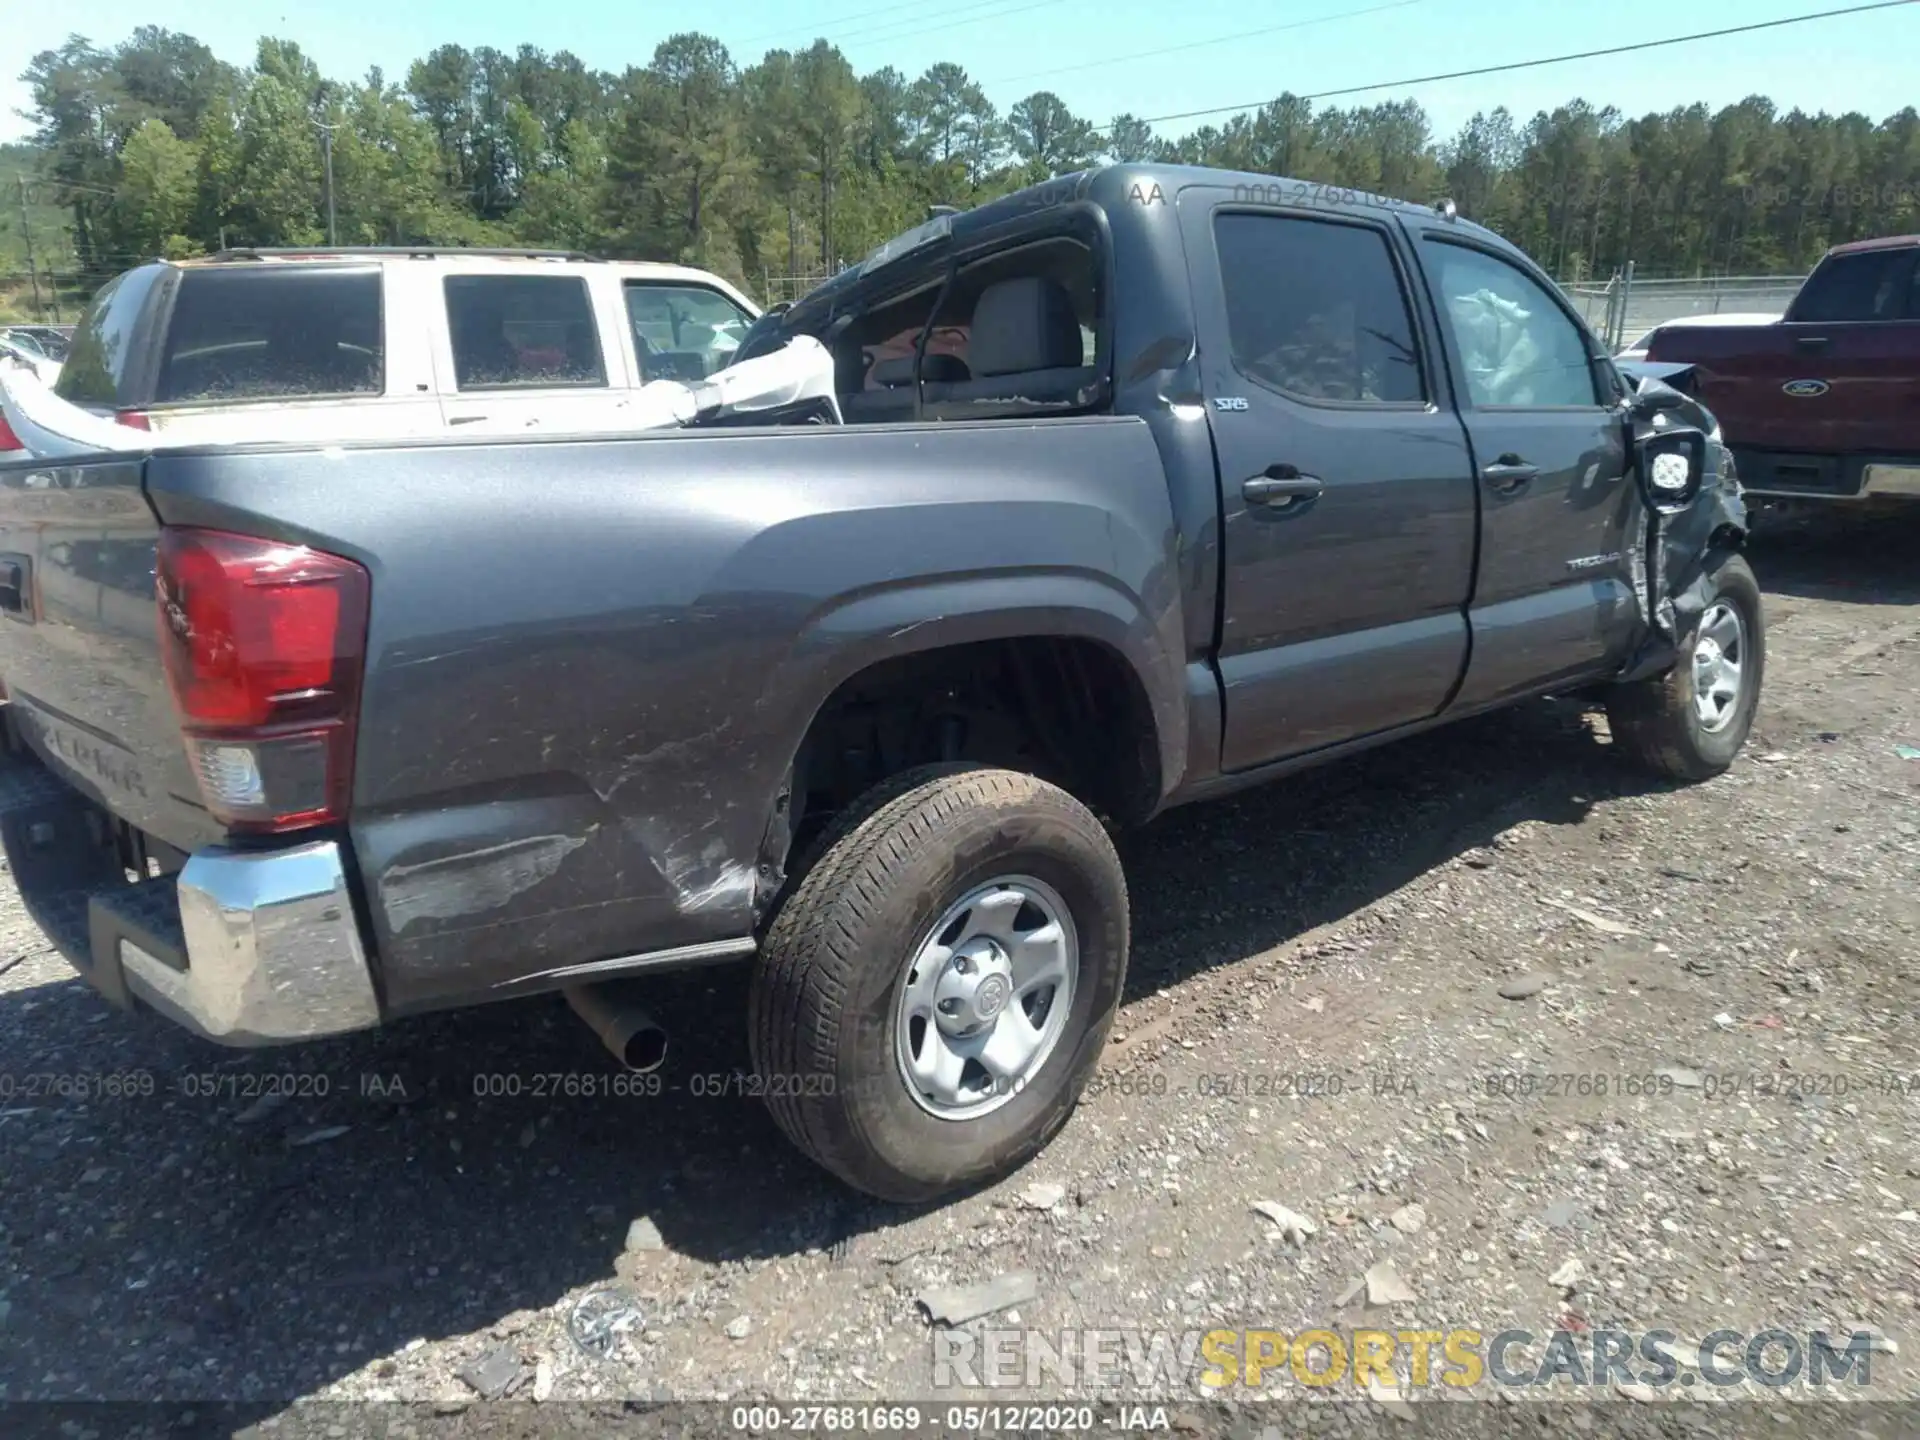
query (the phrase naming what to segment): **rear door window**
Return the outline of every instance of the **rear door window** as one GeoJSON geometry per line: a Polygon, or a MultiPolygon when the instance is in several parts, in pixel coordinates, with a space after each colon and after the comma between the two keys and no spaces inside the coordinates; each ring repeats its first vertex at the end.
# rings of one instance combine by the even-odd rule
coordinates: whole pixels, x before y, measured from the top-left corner
{"type": "Polygon", "coordinates": [[[184,269],[168,325],[168,336],[154,394],[155,403],[209,403],[379,394],[384,388],[381,279],[379,268],[274,263],[248,266],[210,266],[184,269]]]}
{"type": "Polygon", "coordinates": [[[1215,226],[1234,366],[1251,379],[1298,399],[1349,404],[1420,404],[1426,397],[1414,324],[1385,235],[1370,227],[1271,214],[1229,212],[1219,215],[1215,226]]]}
{"type": "Polygon", "coordinates": [[[110,281],[96,293],[74,331],[71,347],[54,392],[75,405],[109,408],[143,403],[145,397],[133,395],[132,386],[137,380],[138,362],[134,359],[135,339],[146,304],[167,267],[152,265],[129,271],[110,281]]]}
{"type": "Polygon", "coordinates": [[[1920,250],[1892,249],[1834,256],[1822,262],[1808,279],[1792,307],[1792,320],[1799,322],[1893,321],[1920,315],[1910,308],[1920,250]]]}
{"type": "Polygon", "coordinates": [[[444,287],[457,386],[461,391],[535,388],[607,386],[606,372],[586,280],[574,275],[456,275],[445,278],[444,287]]]}
{"type": "Polygon", "coordinates": [[[729,364],[751,325],[751,316],[720,293],[701,286],[629,280],[624,286],[625,301],[644,382],[659,379],[700,380],[729,364]]]}

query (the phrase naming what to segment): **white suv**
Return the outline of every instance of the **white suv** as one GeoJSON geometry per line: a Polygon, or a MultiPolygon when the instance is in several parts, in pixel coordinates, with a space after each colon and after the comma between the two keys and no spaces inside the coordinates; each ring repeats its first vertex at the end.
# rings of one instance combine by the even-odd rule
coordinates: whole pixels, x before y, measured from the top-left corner
{"type": "Polygon", "coordinates": [[[759,308],[715,274],[673,265],[607,261],[559,252],[343,248],[320,250],[237,250],[202,259],[150,263],[124,273],[99,291],[80,323],[54,392],[73,404],[176,439],[304,441],[391,438],[443,430],[579,432],[623,428],[637,388],[653,380],[701,380],[726,364],[759,308]]]}

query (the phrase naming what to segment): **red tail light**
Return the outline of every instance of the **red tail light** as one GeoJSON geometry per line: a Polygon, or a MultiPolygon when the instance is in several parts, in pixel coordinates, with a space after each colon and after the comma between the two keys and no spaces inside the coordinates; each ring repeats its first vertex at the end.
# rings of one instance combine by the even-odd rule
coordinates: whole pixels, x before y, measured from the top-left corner
{"type": "Polygon", "coordinates": [[[4,452],[26,448],[19,439],[16,433],[7,421],[4,411],[0,411],[0,452],[4,452]]]}
{"type": "Polygon", "coordinates": [[[273,833],[344,820],[350,787],[355,717],[364,658],[370,580],[364,568],[350,560],[301,546],[211,530],[168,527],[161,532],[156,575],[160,642],[170,689],[183,722],[188,751],[210,812],[232,830],[273,833]]]}
{"type": "Polygon", "coordinates": [[[135,410],[120,410],[115,413],[115,422],[123,426],[144,431],[151,431],[151,420],[147,413],[135,410]]]}

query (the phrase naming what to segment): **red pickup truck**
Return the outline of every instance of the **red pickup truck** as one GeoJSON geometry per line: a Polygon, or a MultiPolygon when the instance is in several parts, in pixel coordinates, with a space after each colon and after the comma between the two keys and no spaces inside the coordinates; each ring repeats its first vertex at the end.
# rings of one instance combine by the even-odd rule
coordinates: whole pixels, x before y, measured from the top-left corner
{"type": "Polygon", "coordinates": [[[1896,496],[1920,503],[1920,234],[1843,244],[1829,251],[1804,284],[1781,321],[1775,325],[1675,327],[1656,333],[1648,350],[1648,364],[1692,366],[1691,389],[1717,416],[1744,489],[1755,496],[1797,500],[1856,500],[1896,496]]]}

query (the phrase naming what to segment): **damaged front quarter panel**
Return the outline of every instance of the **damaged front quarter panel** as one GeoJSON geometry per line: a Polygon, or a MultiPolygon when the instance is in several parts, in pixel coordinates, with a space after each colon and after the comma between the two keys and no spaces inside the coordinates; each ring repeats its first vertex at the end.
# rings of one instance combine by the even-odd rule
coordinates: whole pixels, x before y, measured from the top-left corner
{"type": "Polygon", "coordinates": [[[1643,642],[1617,681],[1625,683],[1664,673],[1678,661],[1682,639],[1689,635],[1711,599],[1713,570],[1720,557],[1741,549],[1747,536],[1747,510],[1730,452],[1719,442],[1711,415],[1697,405],[1700,428],[1710,431],[1708,473],[1694,502],[1678,513],[1658,514],[1642,503],[1634,551],[1635,592],[1646,628],[1643,642]]]}

